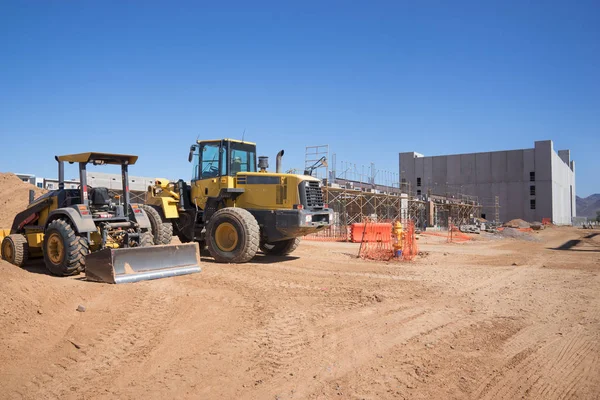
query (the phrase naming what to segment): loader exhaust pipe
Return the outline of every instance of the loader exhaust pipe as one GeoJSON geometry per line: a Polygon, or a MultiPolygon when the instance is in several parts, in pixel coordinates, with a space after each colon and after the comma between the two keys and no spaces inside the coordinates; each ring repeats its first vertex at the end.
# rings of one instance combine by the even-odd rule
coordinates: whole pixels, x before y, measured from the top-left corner
{"type": "Polygon", "coordinates": [[[282,158],[284,154],[284,150],[282,149],[281,151],[277,153],[276,160],[276,173],[281,173],[281,166],[282,158]]]}

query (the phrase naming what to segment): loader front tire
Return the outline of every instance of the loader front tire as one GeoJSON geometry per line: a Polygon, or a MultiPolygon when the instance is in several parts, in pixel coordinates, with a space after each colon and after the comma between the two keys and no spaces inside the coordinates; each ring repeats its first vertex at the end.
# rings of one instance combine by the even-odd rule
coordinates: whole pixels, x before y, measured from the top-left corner
{"type": "Polygon", "coordinates": [[[227,207],[219,210],[213,214],[208,223],[207,228],[206,243],[210,254],[217,262],[224,263],[244,263],[250,261],[256,254],[259,248],[260,234],[260,229],[256,220],[252,214],[244,209],[231,207],[227,207]]]}
{"type": "Polygon", "coordinates": [[[285,256],[291,254],[297,248],[300,243],[300,238],[293,238],[285,240],[269,243],[265,242],[261,242],[260,247],[261,251],[266,255],[281,256],[285,256]]]}
{"type": "Polygon", "coordinates": [[[1,246],[1,253],[2,259],[7,261],[17,266],[22,267],[28,259],[29,252],[29,248],[27,240],[25,236],[20,234],[10,234],[3,239],[1,246]]]}
{"type": "Polygon", "coordinates": [[[153,240],[154,244],[159,245],[163,245],[170,244],[173,234],[173,226],[171,222],[165,222],[162,216],[160,211],[153,207],[149,205],[141,205],[140,207],[145,211],[150,221],[151,226],[152,230],[153,240]]]}
{"type": "Polygon", "coordinates": [[[78,274],[85,269],[85,257],[90,253],[89,244],[86,238],[78,235],[70,224],[65,219],[58,219],[49,223],[44,235],[43,248],[44,261],[47,268],[52,274],[60,276],[69,276],[78,274]]]}
{"type": "Polygon", "coordinates": [[[140,233],[140,242],[139,246],[142,247],[147,247],[152,246],[155,244],[154,239],[152,232],[147,231],[140,233]]]}

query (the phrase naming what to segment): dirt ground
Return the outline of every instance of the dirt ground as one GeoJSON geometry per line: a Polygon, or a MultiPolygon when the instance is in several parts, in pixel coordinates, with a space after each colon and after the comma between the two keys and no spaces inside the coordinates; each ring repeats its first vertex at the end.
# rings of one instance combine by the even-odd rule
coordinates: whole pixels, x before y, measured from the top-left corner
{"type": "Polygon", "coordinates": [[[5,398],[240,399],[422,399],[439,398],[502,399],[525,398],[556,399],[596,399],[600,397],[600,231],[554,228],[535,233],[540,241],[483,238],[463,244],[447,244],[440,237],[422,237],[420,247],[428,254],[412,263],[370,262],[356,259],[357,244],[303,242],[294,256],[282,260],[258,255],[252,263],[241,265],[216,264],[205,258],[201,274],[130,284],[112,285],[87,282],[81,277],[59,278],[48,275],[38,261],[22,269],[0,261],[0,397],[5,398]],[[79,305],[85,306],[85,312],[75,311],[79,305]]]}

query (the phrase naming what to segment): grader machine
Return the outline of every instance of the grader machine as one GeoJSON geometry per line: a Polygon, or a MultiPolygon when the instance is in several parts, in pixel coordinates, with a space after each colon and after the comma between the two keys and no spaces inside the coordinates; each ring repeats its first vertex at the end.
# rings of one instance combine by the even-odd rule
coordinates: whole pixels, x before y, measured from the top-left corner
{"type": "Polygon", "coordinates": [[[173,233],[184,243],[195,241],[208,248],[209,253],[217,262],[230,263],[243,263],[252,259],[259,249],[265,254],[283,256],[292,253],[299,244],[300,237],[321,230],[330,225],[333,213],[324,202],[319,180],[311,176],[281,173],[281,161],[284,151],[278,152],[276,173],[268,172],[268,157],[259,157],[257,169],[256,144],[232,139],[198,141],[190,147],[188,161],[194,165],[190,185],[182,179],[172,183],[165,179],[156,179],[155,185],[148,187],[147,204],[141,207],[146,211],[152,225],[155,244],[169,244],[173,233]]]}
{"type": "Polygon", "coordinates": [[[116,283],[130,282],[200,272],[199,250],[197,244],[162,246],[154,246],[152,225],[142,206],[130,202],[128,166],[136,163],[138,156],[90,152],[55,157],[58,165],[59,188],[49,192],[30,202],[29,206],[15,217],[8,235],[3,235],[4,230],[0,230],[0,236],[5,236],[1,243],[1,258],[22,267],[29,258],[43,256],[46,267],[53,274],[61,276],[75,275],[85,271],[88,280],[116,283]],[[100,165],[120,165],[122,178],[122,196],[110,196],[107,187],[91,187],[87,185],[86,168],[87,164],[100,165]],[[65,189],[64,162],[79,164],[80,189],[65,189]]]}

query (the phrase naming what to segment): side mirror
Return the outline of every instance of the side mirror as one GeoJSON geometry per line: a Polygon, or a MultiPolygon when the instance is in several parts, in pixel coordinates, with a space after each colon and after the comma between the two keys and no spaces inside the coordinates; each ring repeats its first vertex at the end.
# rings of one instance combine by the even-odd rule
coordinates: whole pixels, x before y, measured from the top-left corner
{"type": "Polygon", "coordinates": [[[188,162],[190,162],[191,163],[193,159],[194,154],[195,146],[191,146],[189,152],[188,158],[188,162]]]}

